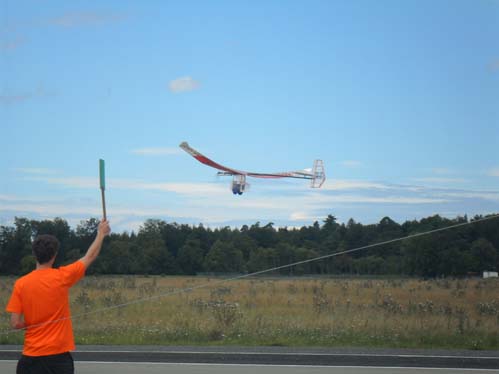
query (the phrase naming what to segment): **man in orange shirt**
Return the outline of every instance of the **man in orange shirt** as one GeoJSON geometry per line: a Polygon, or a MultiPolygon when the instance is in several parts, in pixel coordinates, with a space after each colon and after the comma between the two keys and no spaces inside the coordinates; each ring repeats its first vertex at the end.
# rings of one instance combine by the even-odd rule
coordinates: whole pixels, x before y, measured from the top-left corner
{"type": "Polygon", "coordinates": [[[6,310],[11,313],[11,326],[15,329],[25,329],[25,337],[23,353],[17,365],[17,374],[45,374],[74,373],[73,359],[70,353],[75,347],[69,305],[69,288],[78,282],[84,275],[86,270],[99,255],[104,238],[110,233],[110,227],[108,221],[102,220],[99,225],[96,237],[83,258],[69,265],[60,267],[56,269],[52,267],[59,248],[59,241],[53,235],[40,235],[34,241],[32,247],[37,262],[35,270],[17,280],[6,310]]]}

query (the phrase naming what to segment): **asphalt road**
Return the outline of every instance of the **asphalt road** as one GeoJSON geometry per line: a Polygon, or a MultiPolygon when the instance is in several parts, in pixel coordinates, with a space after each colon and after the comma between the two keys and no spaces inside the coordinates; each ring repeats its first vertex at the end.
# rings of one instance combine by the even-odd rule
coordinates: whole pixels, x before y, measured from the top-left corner
{"type": "MultiPolygon", "coordinates": [[[[309,366],[251,365],[223,364],[187,364],[165,363],[136,363],[96,362],[75,362],[75,372],[78,374],[93,374],[97,373],[108,374],[162,374],[166,373],[183,374],[327,374],[437,374],[458,373],[469,374],[484,374],[499,373],[499,370],[475,369],[422,368],[386,367],[359,367],[309,366]]],[[[0,361],[0,372],[4,374],[15,373],[16,361],[0,361]]]]}
{"type": "MultiPolygon", "coordinates": [[[[352,373],[373,374],[384,373],[389,374],[462,372],[479,373],[499,373],[499,352],[493,351],[402,350],[384,349],[353,349],[258,347],[175,347],[153,346],[80,346],[73,354],[78,374],[99,372],[109,374],[118,374],[138,373],[151,374],[169,372],[184,374],[209,373],[232,373],[243,374],[247,373],[258,374],[287,374],[314,373],[348,374],[352,373]]],[[[21,346],[0,346],[0,373],[14,373],[16,362],[20,354],[21,346]]]]}

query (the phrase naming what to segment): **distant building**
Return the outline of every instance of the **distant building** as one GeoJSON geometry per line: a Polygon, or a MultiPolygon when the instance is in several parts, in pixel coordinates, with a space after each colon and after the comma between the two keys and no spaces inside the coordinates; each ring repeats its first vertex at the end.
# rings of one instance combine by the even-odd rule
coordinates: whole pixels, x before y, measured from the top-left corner
{"type": "Polygon", "coordinates": [[[498,276],[498,272],[494,271],[483,271],[483,278],[497,278],[498,276]]]}

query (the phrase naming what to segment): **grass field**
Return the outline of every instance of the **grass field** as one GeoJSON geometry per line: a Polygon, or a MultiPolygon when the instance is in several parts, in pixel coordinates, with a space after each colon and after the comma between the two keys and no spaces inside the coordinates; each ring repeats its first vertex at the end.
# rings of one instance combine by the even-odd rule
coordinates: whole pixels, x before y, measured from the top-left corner
{"type": "MultiPolygon", "coordinates": [[[[87,277],[71,290],[71,298],[76,344],[250,345],[402,347],[436,348],[499,349],[499,279],[434,280],[396,279],[309,279],[305,278],[247,279],[222,283],[219,278],[189,277],[117,277],[87,277]],[[128,306],[113,307],[131,302],[128,306]],[[184,291],[197,286],[202,288],[184,291]]],[[[21,343],[23,336],[19,332],[4,334],[8,329],[8,315],[3,312],[0,327],[0,344],[21,343]]],[[[0,303],[6,305],[14,279],[3,277],[0,281],[0,303]]]]}

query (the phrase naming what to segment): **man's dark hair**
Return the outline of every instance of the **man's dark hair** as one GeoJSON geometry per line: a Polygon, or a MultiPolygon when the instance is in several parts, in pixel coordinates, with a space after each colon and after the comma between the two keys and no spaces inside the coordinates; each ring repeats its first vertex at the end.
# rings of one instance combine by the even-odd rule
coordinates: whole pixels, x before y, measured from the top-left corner
{"type": "Polygon", "coordinates": [[[51,235],[39,235],[34,239],[32,246],[33,253],[36,259],[39,264],[43,264],[49,262],[57,253],[59,249],[60,245],[59,241],[55,236],[51,235]]]}

